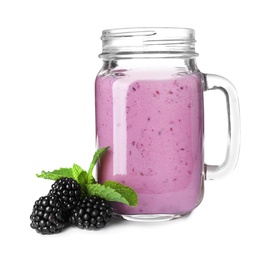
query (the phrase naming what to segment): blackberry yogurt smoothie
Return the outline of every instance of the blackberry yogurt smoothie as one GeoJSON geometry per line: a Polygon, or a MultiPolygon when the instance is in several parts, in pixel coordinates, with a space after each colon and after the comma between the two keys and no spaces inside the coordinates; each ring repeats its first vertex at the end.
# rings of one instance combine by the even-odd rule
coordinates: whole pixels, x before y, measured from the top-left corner
{"type": "Polygon", "coordinates": [[[203,183],[202,175],[203,159],[203,96],[202,77],[200,73],[179,74],[168,76],[159,75],[155,77],[146,75],[134,75],[127,72],[124,77],[122,73],[103,75],[98,75],[96,82],[96,127],[98,146],[103,147],[110,146],[110,148],[102,158],[98,167],[98,179],[101,184],[108,179],[120,182],[131,187],[137,192],[139,199],[138,207],[130,207],[117,202],[114,206],[116,213],[125,215],[142,214],[175,214],[182,215],[192,211],[201,201],[203,193],[202,187],[203,183]]]}

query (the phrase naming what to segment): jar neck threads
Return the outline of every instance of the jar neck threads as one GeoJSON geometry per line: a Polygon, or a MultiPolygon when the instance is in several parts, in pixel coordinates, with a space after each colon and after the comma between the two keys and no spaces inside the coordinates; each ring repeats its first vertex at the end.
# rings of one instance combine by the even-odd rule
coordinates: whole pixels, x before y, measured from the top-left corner
{"type": "Polygon", "coordinates": [[[144,28],[132,28],[114,29],[104,30],[101,37],[102,43],[102,52],[99,57],[106,60],[111,59],[149,58],[193,58],[198,55],[195,51],[195,33],[193,29],[183,28],[161,27],[157,28],[149,27],[144,28]]]}

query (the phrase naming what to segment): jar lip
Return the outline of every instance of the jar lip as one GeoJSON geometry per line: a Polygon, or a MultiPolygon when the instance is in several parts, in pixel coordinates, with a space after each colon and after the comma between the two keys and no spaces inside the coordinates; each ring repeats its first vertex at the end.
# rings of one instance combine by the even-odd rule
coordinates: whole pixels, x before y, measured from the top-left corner
{"type": "Polygon", "coordinates": [[[181,39],[195,41],[195,33],[194,29],[189,28],[177,27],[129,27],[125,28],[120,28],[106,29],[102,31],[102,34],[101,39],[103,40],[107,38],[114,37],[136,37],[153,36],[169,38],[181,39]]]}
{"type": "Polygon", "coordinates": [[[134,55],[141,54],[155,53],[159,56],[160,53],[168,53],[175,56],[198,56],[195,52],[195,33],[194,29],[178,27],[127,27],[129,28],[103,29],[101,38],[102,42],[102,52],[98,57],[106,59],[110,57],[125,58],[129,58],[129,53],[134,55]]]}

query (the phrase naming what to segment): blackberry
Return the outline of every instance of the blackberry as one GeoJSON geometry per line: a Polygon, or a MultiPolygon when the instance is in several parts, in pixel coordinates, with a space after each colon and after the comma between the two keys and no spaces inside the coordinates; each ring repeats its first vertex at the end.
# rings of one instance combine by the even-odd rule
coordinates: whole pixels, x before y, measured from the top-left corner
{"type": "Polygon", "coordinates": [[[80,186],[74,179],[70,178],[60,178],[53,183],[49,192],[49,195],[51,195],[55,196],[59,198],[64,211],[67,214],[75,207],[80,199],[81,195],[81,191],[80,186]]]}
{"type": "Polygon", "coordinates": [[[32,213],[30,216],[31,222],[30,226],[34,229],[39,233],[44,234],[52,234],[60,232],[63,228],[64,228],[65,224],[63,217],[63,213],[62,211],[61,204],[58,198],[54,196],[43,196],[38,199],[35,203],[33,207],[32,213]]]}
{"type": "Polygon", "coordinates": [[[99,197],[95,196],[89,196],[91,197],[84,196],[79,202],[76,207],[72,210],[70,218],[70,222],[80,228],[85,229],[91,229],[89,230],[102,228],[111,220],[112,214],[112,209],[109,203],[105,200],[99,197]]]}

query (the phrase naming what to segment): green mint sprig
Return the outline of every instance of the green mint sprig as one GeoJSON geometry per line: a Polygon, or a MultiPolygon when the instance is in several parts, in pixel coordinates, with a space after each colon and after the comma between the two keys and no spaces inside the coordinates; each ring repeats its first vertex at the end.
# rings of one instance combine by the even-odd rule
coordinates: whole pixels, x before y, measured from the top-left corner
{"type": "Polygon", "coordinates": [[[121,202],[128,205],[132,207],[137,206],[138,202],[138,197],[136,192],[131,188],[120,183],[113,181],[107,181],[103,184],[98,184],[93,175],[93,170],[95,165],[106,152],[110,147],[104,147],[106,148],[101,148],[96,151],[91,162],[88,172],[81,168],[79,165],[75,164],[70,168],[61,168],[57,170],[51,171],[42,171],[41,174],[36,174],[37,177],[46,179],[55,180],[64,177],[72,178],[78,182],[81,188],[82,194],[84,196],[89,196],[93,195],[98,196],[109,201],[121,202]]]}

